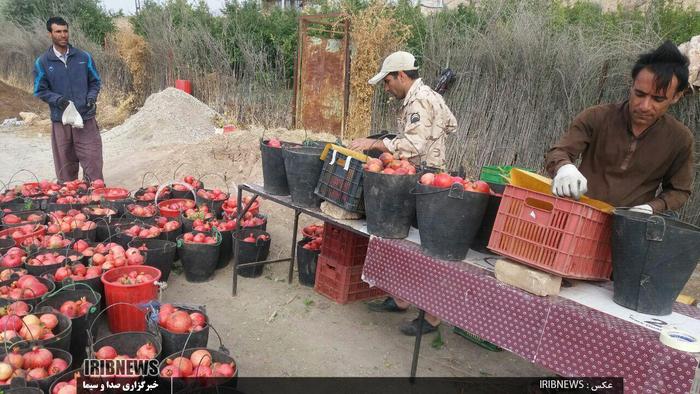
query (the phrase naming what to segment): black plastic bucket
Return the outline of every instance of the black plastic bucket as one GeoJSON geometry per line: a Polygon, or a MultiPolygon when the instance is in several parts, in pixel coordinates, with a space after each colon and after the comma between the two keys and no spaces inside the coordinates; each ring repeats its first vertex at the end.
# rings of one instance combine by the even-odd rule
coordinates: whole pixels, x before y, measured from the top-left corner
{"type": "Polygon", "coordinates": [[[218,262],[221,239],[215,244],[187,243],[182,239],[183,235],[180,235],[177,241],[178,251],[185,275],[186,280],[193,283],[209,281],[214,273],[218,262]]]}
{"type": "Polygon", "coordinates": [[[119,231],[115,228],[118,224],[127,223],[132,223],[133,220],[126,218],[120,218],[112,216],[110,219],[104,220],[96,220],[96,226],[97,224],[95,240],[97,242],[103,242],[108,240],[113,243],[115,238],[111,237],[119,231]]]}
{"type": "MultiPolygon", "coordinates": [[[[28,304],[32,306],[36,306],[38,302],[40,302],[43,295],[40,296],[24,299],[15,300],[0,298],[0,306],[12,303],[16,301],[23,301],[28,304]]],[[[53,292],[55,288],[54,282],[48,279],[41,277],[35,277],[48,288],[48,292],[44,294],[49,294],[53,292]]],[[[0,286],[10,286],[15,280],[11,279],[11,280],[0,282],[0,286]]]]}
{"type": "Polygon", "coordinates": [[[134,238],[128,243],[128,247],[138,248],[145,244],[147,248],[146,257],[143,264],[154,267],[161,271],[161,281],[167,281],[175,258],[177,247],[176,243],[174,242],[158,239],[150,239],[134,238]]]}
{"type": "MultiPolygon", "coordinates": [[[[78,376],[82,376],[83,372],[82,366],[78,368],[66,371],[58,375],[58,376],[51,385],[47,393],[51,394],[54,392],[54,388],[61,382],[68,382],[74,378],[77,378],[78,376]]],[[[87,383],[93,383],[90,378],[86,378],[87,383]]],[[[85,379],[85,377],[82,378],[85,379]]]]}
{"type": "Polygon", "coordinates": [[[37,251],[31,255],[23,265],[29,275],[40,276],[46,273],[54,273],[61,267],[65,265],[70,265],[80,263],[84,260],[82,254],[71,249],[61,249],[57,250],[45,249],[37,249],[37,251]],[[28,264],[28,261],[39,255],[47,253],[54,253],[54,252],[66,257],[65,261],[60,263],[48,265],[32,265],[28,264]],[[68,256],[75,256],[79,259],[73,262],[68,260],[68,256]]]}
{"type": "MultiPolygon", "coordinates": [[[[0,385],[3,391],[3,394],[45,394],[44,390],[38,387],[38,382],[27,382],[24,378],[20,377],[14,377],[9,385],[0,385]],[[3,387],[11,387],[8,389],[3,387]]],[[[56,376],[60,376],[63,372],[56,374],[56,376]]],[[[55,377],[48,377],[53,379],[55,377]]]]}
{"type": "Polygon", "coordinates": [[[135,356],[139,348],[147,343],[153,344],[156,348],[156,360],[161,354],[161,339],[156,335],[147,331],[127,331],[109,335],[95,341],[91,348],[91,352],[97,352],[102,346],[111,346],[115,348],[119,354],[124,354],[132,356],[135,356]]]}
{"type": "Polygon", "coordinates": [[[654,315],[667,315],[671,313],[673,304],[692,274],[700,258],[700,228],[674,219],[657,215],[651,215],[617,209],[613,216],[611,245],[614,280],[614,302],[622,306],[642,313],[654,315]]]}
{"type": "Polygon", "coordinates": [[[289,195],[290,191],[288,186],[283,153],[283,148],[279,148],[271,147],[266,144],[267,140],[260,139],[260,145],[264,184],[264,190],[272,195],[289,195]]]}
{"type": "Polygon", "coordinates": [[[232,229],[227,231],[220,231],[222,238],[220,247],[219,258],[217,262],[216,269],[220,269],[225,267],[229,265],[230,261],[233,256],[233,246],[232,229]]]}
{"type": "Polygon", "coordinates": [[[454,184],[449,188],[438,188],[417,183],[415,188],[417,217],[420,231],[421,248],[427,255],[446,260],[463,260],[472,244],[473,240],[481,225],[488,202],[489,194],[465,191],[460,184],[454,184]]]}
{"type": "Polygon", "coordinates": [[[471,248],[482,253],[490,253],[487,247],[502,198],[500,195],[489,195],[489,199],[482,223],[481,227],[475,237],[471,248]]]}
{"type": "Polygon", "coordinates": [[[323,149],[321,148],[299,146],[297,147],[286,147],[282,149],[283,153],[286,176],[291,196],[292,201],[296,204],[303,207],[316,207],[320,206],[321,199],[315,193],[315,189],[318,183],[323,165],[323,161],[319,160],[323,149]]]}
{"type": "Polygon", "coordinates": [[[100,309],[100,303],[102,298],[101,294],[84,284],[76,283],[62,287],[62,289],[52,294],[37,305],[37,309],[43,306],[48,306],[58,311],[63,303],[67,301],[75,301],[84,298],[93,304],[85,315],[71,319],[72,329],[70,344],[70,351],[73,356],[73,367],[76,368],[82,365],[83,360],[87,357],[86,351],[87,339],[85,332],[89,327],[98,314],[100,309]]]}
{"type": "MultiPolygon", "coordinates": [[[[26,382],[25,387],[23,389],[19,387],[12,389],[13,385],[12,384],[6,385],[0,385],[0,388],[4,394],[10,392],[17,393],[32,393],[35,391],[31,391],[31,386],[40,389],[40,392],[49,393],[49,389],[53,383],[56,380],[66,372],[64,371],[60,372],[42,379],[26,382]]],[[[66,361],[69,369],[72,362],[72,355],[65,350],[52,347],[46,347],[52,354],[54,358],[60,358],[66,361]]],[[[20,354],[25,354],[31,350],[32,347],[20,350],[20,354]]],[[[1,355],[0,353],[0,358],[4,359],[7,353],[3,350],[1,355]]]]}
{"type": "Polygon", "coordinates": [[[310,238],[305,238],[297,243],[296,255],[299,283],[305,286],[313,287],[315,284],[317,261],[320,251],[314,251],[305,249],[302,247],[313,239],[310,238]]]}
{"type": "Polygon", "coordinates": [[[4,255],[7,251],[15,245],[14,239],[10,237],[9,237],[5,239],[0,239],[0,255],[4,255]]]}
{"type": "Polygon", "coordinates": [[[130,198],[119,200],[104,200],[99,203],[104,207],[110,208],[116,211],[118,216],[124,215],[127,211],[127,205],[134,203],[134,200],[130,198]]]}
{"type": "Polygon", "coordinates": [[[46,210],[48,212],[61,211],[66,212],[72,209],[75,209],[81,211],[85,207],[89,205],[84,203],[66,204],[61,204],[53,202],[48,202],[46,210]]]}
{"type": "Polygon", "coordinates": [[[47,339],[32,340],[28,341],[17,337],[12,339],[6,343],[0,342],[0,350],[4,345],[11,346],[18,346],[22,348],[37,346],[49,347],[63,350],[67,352],[70,351],[72,332],[72,323],[70,319],[58,311],[46,306],[40,307],[34,307],[31,313],[39,317],[45,314],[50,313],[55,315],[58,321],[57,325],[52,329],[54,337],[47,339]]]}
{"type": "MultiPolygon", "coordinates": [[[[173,306],[188,313],[198,312],[203,314],[206,317],[207,323],[202,330],[189,333],[175,333],[159,325],[158,329],[160,333],[162,341],[162,354],[172,354],[178,352],[186,347],[207,347],[210,329],[209,318],[203,308],[173,304],[173,306]]],[[[156,320],[159,317],[155,316],[156,320]]]]}
{"type": "Polygon", "coordinates": [[[364,204],[368,232],[373,235],[385,238],[403,238],[407,237],[412,223],[416,216],[416,196],[410,193],[418,181],[419,175],[396,175],[376,173],[365,171],[363,178],[364,204]]]}
{"type": "MultiPolygon", "coordinates": [[[[241,230],[233,236],[239,239],[239,245],[238,264],[242,264],[263,261],[267,259],[271,243],[271,238],[269,238],[266,241],[257,239],[259,235],[266,235],[269,237],[269,233],[259,229],[250,229],[246,228],[241,230]],[[256,243],[248,242],[244,242],[243,239],[251,235],[256,239],[256,243]]],[[[263,264],[250,267],[237,267],[238,274],[243,277],[254,278],[261,276],[264,268],[263,264]]]]}

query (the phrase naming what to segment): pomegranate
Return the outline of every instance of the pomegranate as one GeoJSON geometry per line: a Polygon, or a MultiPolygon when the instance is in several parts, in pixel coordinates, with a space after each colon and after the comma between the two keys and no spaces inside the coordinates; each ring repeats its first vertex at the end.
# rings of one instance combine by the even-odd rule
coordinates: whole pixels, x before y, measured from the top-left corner
{"type": "Polygon", "coordinates": [[[187,312],[181,311],[177,311],[169,315],[167,319],[165,328],[172,332],[179,333],[188,333],[192,325],[192,320],[187,312]]]}
{"type": "Polygon", "coordinates": [[[200,366],[204,366],[209,367],[212,362],[212,358],[210,352],[203,349],[194,351],[190,356],[190,359],[194,367],[200,366]]]}
{"type": "Polygon", "coordinates": [[[19,353],[19,348],[15,347],[11,352],[6,355],[3,361],[5,363],[9,364],[13,369],[17,369],[22,368],[24,360],[23,361],[23,356],[19,353]]]}
{"type": "Polygon", "coordinates": [[[103,346],[95,354],[97,359],[105,360],[109,360],[113,359],[117,357],[117,353],[116,349],[110,346],[103,346]]]}
{"type": "Polygon", "coordinates": [[[23,359],[24,363],[23,365],[25,369],[31,369],[40,368],[44,369],[48,368],[51,364],[53,360],[53,356],[51,352],[47,349],[38,347],[34,347],[28,352],[23,355],[23,359]]]}
{"type": "Polygon", "coordinates": [[[154,359],[156,356],[156,349],[154,345],[150,343],[146,343],[146,344],[142,346],[137,350],[136,357],[138,359],[154,359]]]}
{"type": "Polygon", "coordinates": [[[58,321],[57,316],[51,313],[46,313],[42,315],[41,315],[39,319],[40,319],[41,323],[43,323],[45,327],[49,329],[53,329],[58,323],[58,321]]]}
{"type": "Polygon", "coordinates": [[[185,357],[178,357],[172,360],[167,361],[168,365],[172,365],[179,369],[179,370],[183,376],[190,376],[193,370],[193,366],[190,359],[185,357]]]}

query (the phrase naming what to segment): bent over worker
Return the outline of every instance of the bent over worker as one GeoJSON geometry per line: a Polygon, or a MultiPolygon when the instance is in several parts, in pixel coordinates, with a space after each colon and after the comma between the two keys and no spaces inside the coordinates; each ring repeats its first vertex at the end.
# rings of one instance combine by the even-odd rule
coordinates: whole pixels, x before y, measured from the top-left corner
{"type": "MultiPolygon", "coordinates": [[[[425,164],[436,169],[444,170],[446,166],[445,153],[445,137],[456,130],[457,122],[454,116],[445,103],[442,96],[423,83],[419,76],[413,54],[400,51],[391,54],[384,60],[380,72],[367,82],[373,85],[383,81],[385,90],[397,99],[403,100],[398,119],[399,134],[394,138],[385,138],[381,140],[362,138],[352,141],[349,148],[357,150],[375,149],[384,152],[389,152],[402,159],[406,159],[417,165],[425,164]]],[[[404,312],[410,307],[409,303],[397,298],[388,297],[383,302],[368,304],[370,310],[381,312],[404,312]]],[[[441,319],[426,313],[422,326],[422,334],[436,331],[441,319]]],[[[419,317],[400,326],[400,331],[406,335],[413,336],[417,335],[420,323],[419,317]]]]}
{"type": "Polygon", "coordinates": [[[672,105],[678,102],[688,85],[688,60],[673,43],[667,41],[655,50],[641,55],[632,68],[632,83],[627,100],[620,103],[600,105],[586,109],[575,118],[568,130],[546,155],[546,168],[553,180],[552,191],[557,196],[579,199],[584,193],[592,198],[604,201],[616,207],[630,207],[635,211],[649,214],[679,210],[687,201],[691,193],[694,176],[694,140],[692,131],[667,112],[672,105]],[[581,156],[581,162],[578,169],[573,163],[581,156]]]}
{"type": "Polygon", "coordinates": [[[52,17],[47,20],[46,26],[53,44],[48,50],[36,59],[34,66],[34,95],[49,104],[52,126],[52,149],[56,176],[59,182],[64,182],[77,179],[80,165],[82,165],[84,178],[92,181],[103,178],[102,142],[95,116],[96,112],[96,103],[101,84],[100,77],[90,54],[70,45],[69,38],[68,24],[62,17],[52,17]],[[84,122],[84,127],[80,129],[69,125],[62,125],[62,114],[72,101],[84,122]]]}

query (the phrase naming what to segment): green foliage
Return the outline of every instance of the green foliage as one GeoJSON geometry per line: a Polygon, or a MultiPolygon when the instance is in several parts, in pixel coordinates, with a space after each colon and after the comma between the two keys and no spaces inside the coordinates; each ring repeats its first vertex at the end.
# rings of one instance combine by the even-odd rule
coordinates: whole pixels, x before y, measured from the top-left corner
{"type": "Polygon", "coordinates": [[[116,30],[111,15],[101,6],[99,0],[4,0],[0,5],[0,13],[5,20],[17,23],[23,26],[28,26],[40,20],[45,22],[49,17],[59,15],[68,21],[69,25],[75,25],[94,43],[102,45],[107,34],[116,30]]]}

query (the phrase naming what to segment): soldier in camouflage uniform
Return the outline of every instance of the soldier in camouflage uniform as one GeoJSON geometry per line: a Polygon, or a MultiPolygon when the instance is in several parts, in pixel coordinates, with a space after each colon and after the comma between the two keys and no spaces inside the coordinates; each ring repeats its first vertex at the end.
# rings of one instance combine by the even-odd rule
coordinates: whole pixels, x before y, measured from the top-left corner
{"type": "Polygon", "coordinates": [[[407,52],[395,52],[386,58],[379,73],[369,80],[369,84],[375,84],[383,80],[385,90],[396,98],[403,101],[398,120],[399,134],[394,138],[385,138],[381,140],[362,138],[355,140],[350,144],[350,148],[363,151],[371,149],[392,153],[403,159],[408,159],[415,164],[424,164],[439,169],[445,169],[445,137],[456,130],[457,124],[455,117],[445,103],[443,97],[423,83],[418,74],[414,56],[407,52]]]}
{"type": "MultiPolygon", "coordinates": [[[[363,138],[355,140],[350,144],[351,149],[362,151],[372,149],[393,153],[402,159],[408,159],[415,164],[424,164],[439,169],[445,170],[445,137],[456,130],[457,124],[455,117],[446,105],[442,97],[422,82],[418,75],[414,56],[406,52],[395,52],[384,60],[381,71],[370,80],[369,84],[375,84],[383,80],[385,90],[398,99],[403,99],[398,125],[401,132],[393,139],[386,138],[382,140],[363,138]]],[[[405,312],[411,304],[398,298],[389,297],[382,302],[368,304],[371,310],[379,312],[405,312]]],[[[440,322],[439,318],[426,313],[422,326],[422,333],[435,332],[440,322]]],[[[402,324],[400,328],[401,332],[407,335],[414,336],[418,333],[419,319],[417,318],[412,321],[402,324]]]]}

